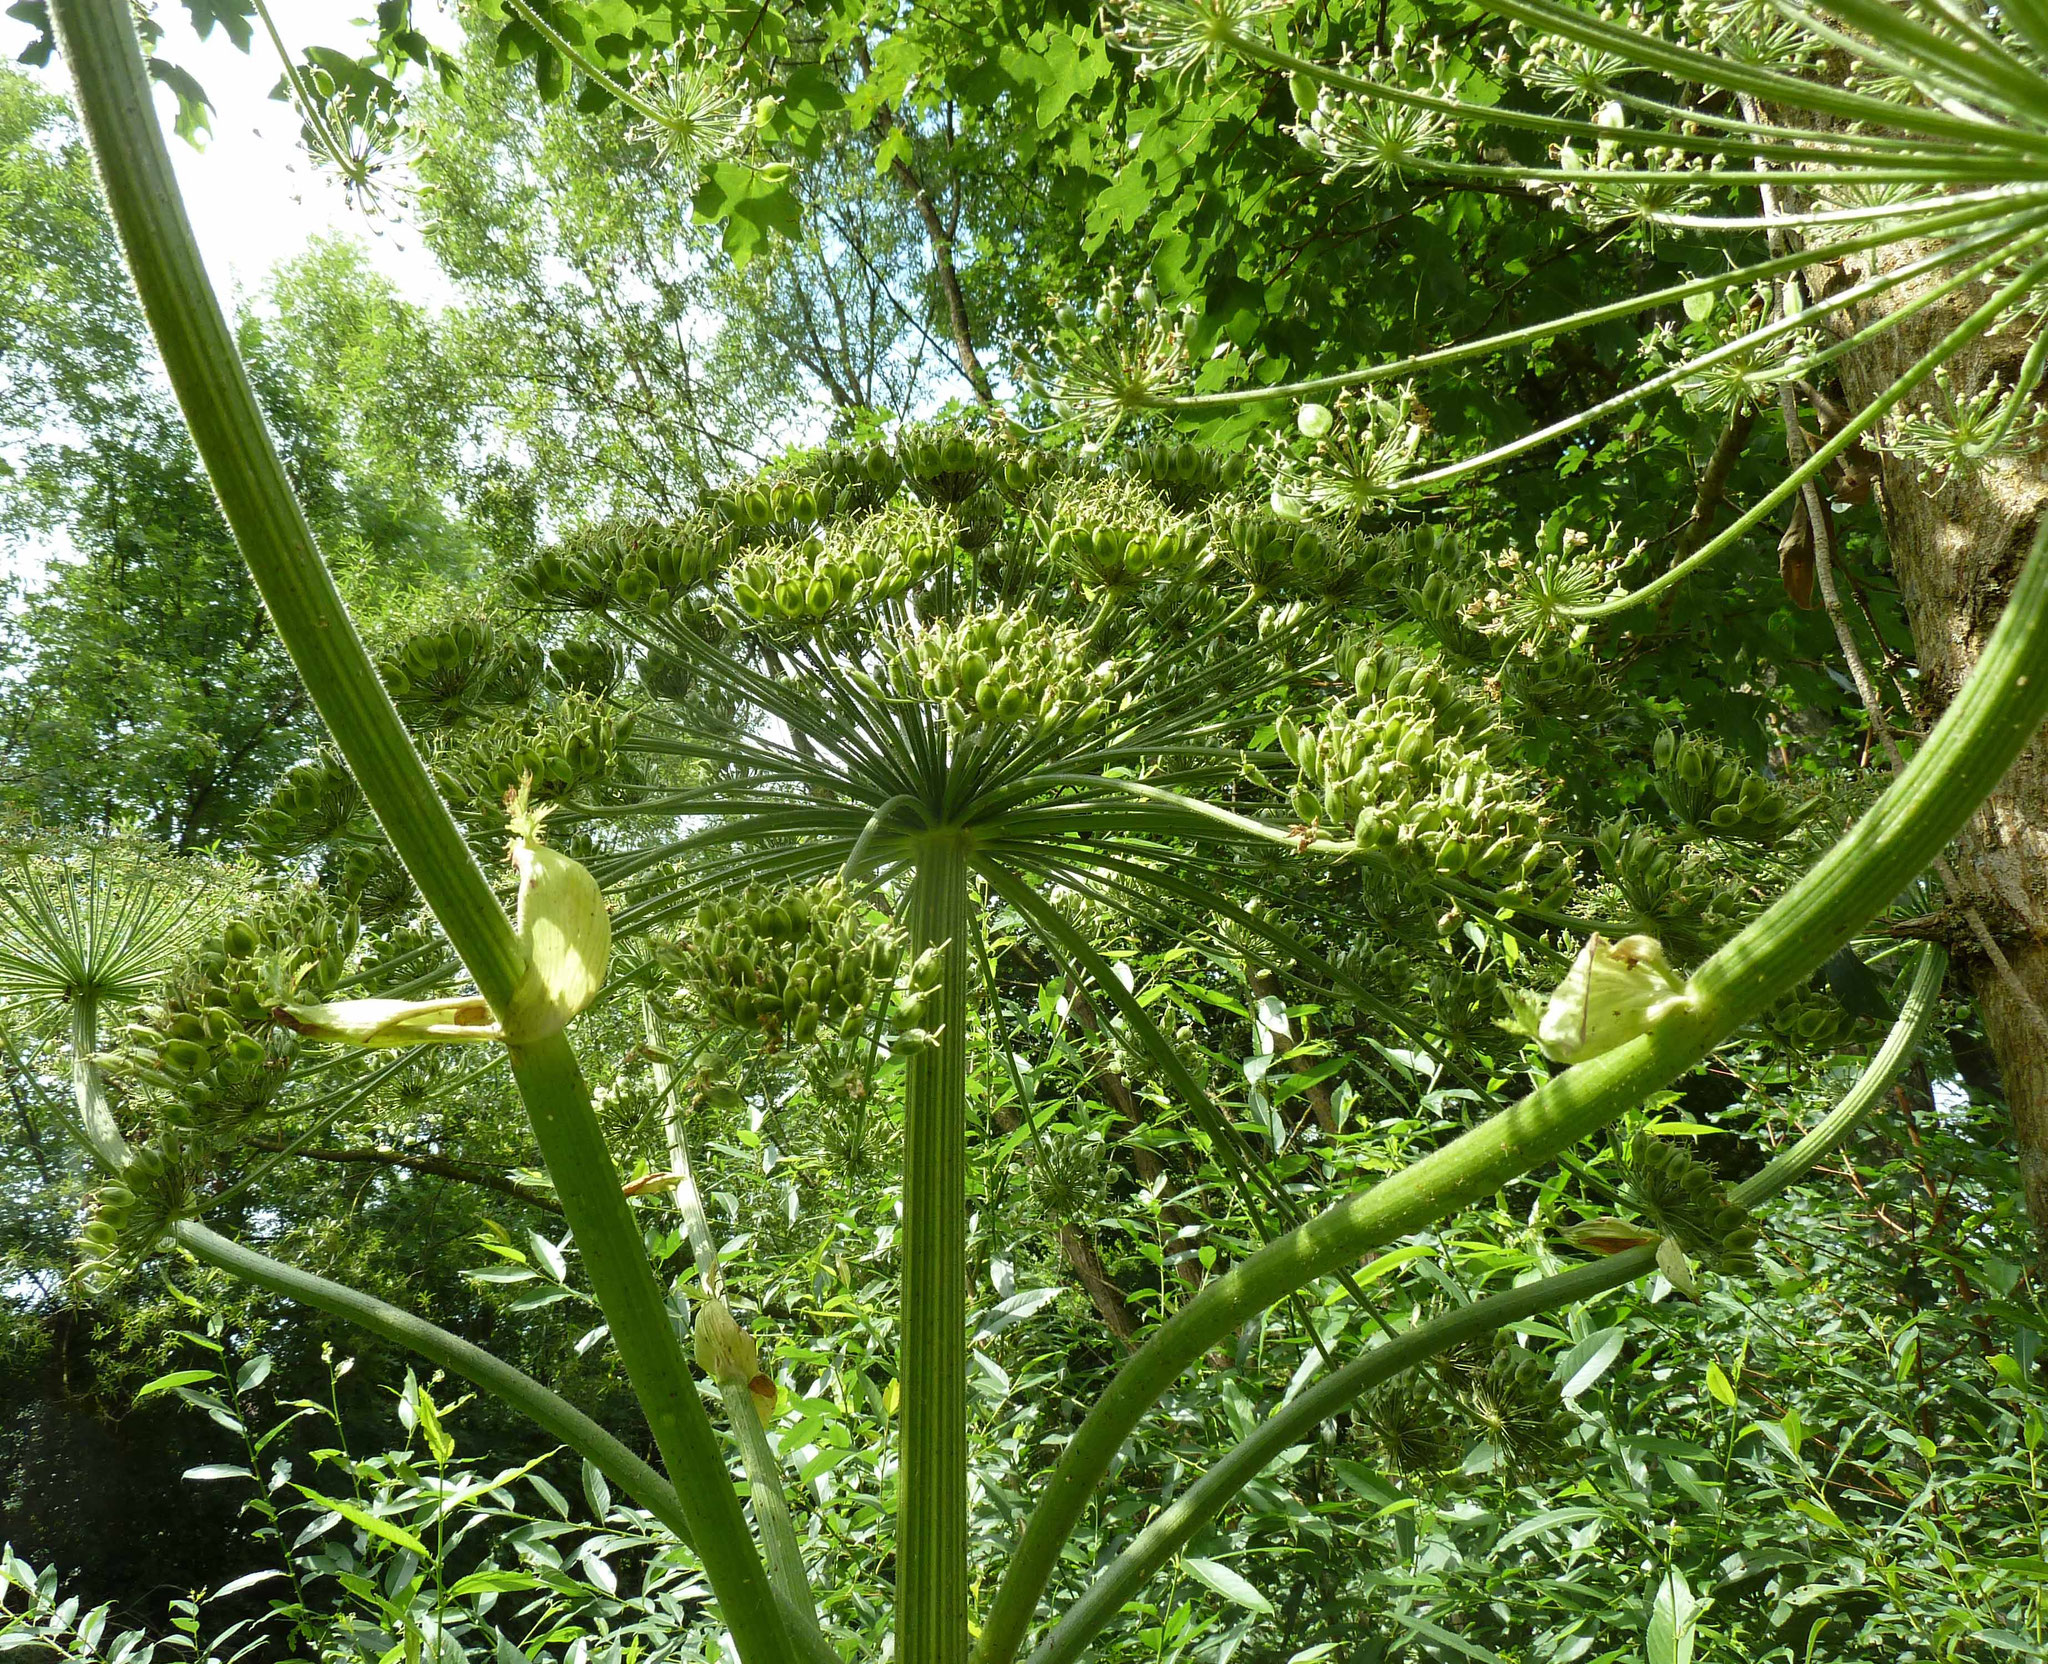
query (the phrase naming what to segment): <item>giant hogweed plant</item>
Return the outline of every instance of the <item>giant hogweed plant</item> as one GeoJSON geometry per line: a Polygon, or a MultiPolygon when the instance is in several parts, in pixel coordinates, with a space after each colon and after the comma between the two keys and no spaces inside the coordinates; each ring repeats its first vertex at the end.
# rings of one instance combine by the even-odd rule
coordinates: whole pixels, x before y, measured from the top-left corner
{"type": "MultiPolygon", "coordinates": [[[[1157,470],[1066,469],[996,433],[912,434],[892,453],[752,483],[688,526],[610,529],[536,561],[528,592],[601,625],[562,662],[595,686],[635,654],[648,686],[710,691],[754,715],[711,736],[650,701],[625,738],[648,765],[610,789],[603,836],[561,849],[580,813],[574,775],[622,732],[586,729],[510,762],[517,917],[510,919],[393,702],[460,670],[461,652],[400,653],[387,683],[356,637],[271,448],[179,204],[127,7],[104,0],[58,0],[52,10],[138,291],[230,523],[348,774],[303,795],[342,834],[356,790],[475,988],[436,996],[432,948],[414,954],[414,985],[340,999],[348,921],[238,920],[183,992],[129,1038],[127,1086],[111,1094],[97,1036],[101,989],[67,984],[80,1126],[107,1175],[93,1253],[115,1265],[165,1241],[220,1269],[365,1326],[512,1403],[691,1545],[742,1659],[836,1656],[750,1425],[759,1356],[717,1299],[700,1303],[693,1348],[653,1271],[570,1036],[576,1015],[601,996],[612,935],[634,939],[637,978],[687,992],[684,1017],[772,1047],[883,1044],[904,1057],[894,1630],[899,1659],[1009,1661],[1027,1644],[1067,1542],[1129,1436],[1185,1369],[1244,1324],[1495,1191],[1619,1119],[1798,986],[1920,874],[2033,734],[2047,708],[2048,562],[2032,561],[1975,676],[1886,796],[1774,902],[1682,976],[1654,940],[1588,941],[1531,1024],[1567,1069],[1401,1170],[1305,1217],[1081,927],[1070,897],[1174,928],[1226,927],[1341,985],[1348,974],[1261,907],[1256,858],[1371,865],[1499,939],[1586,926],[1568,910],[1572,864],[1534,784],[1503,769],[1467,699],[1435,668],[1367,642],[1338,655],[1315,605],[1273,598],[1273,539],[1191,511],[1229,480],[1215,460],[1178,452],[1157,470]],[[1111,1378],[1039,1485],[992,1597],[970,1612],[964,1258],[970,1020],[982,961],[979,897],[997,904],[1112,1009],[1132,1050],[1226,1156],[1269,1240],[1195,1289],[1111,1378]],[[305,1042],[377,1047],[465,1043],[503,1054],[663,1472],[540,1383],[430,1322],[225,1238],[202,1223],[212,1128],[142,1124],[152,1093],[194,1100],[193,1083],[271,1068],[305,1042]],[[753,1484],[752,1528],[691,1367],[692,1351],[728,1406],[753,1484]]],[[[1910,1053],[1933,1002],[1940,958],[1925,952],[1891,1037],[1837,1111],[1736,1194],[1650,1139],[1630,1142],[1628,1198],[1640,1219],[1590,1234],[1606,1257],[1390,1335],[1289,1403],[1160,1516],[1037,1643],[1038,1658],[1075,1656],[1140,1582],[1272,1455],[1353,1397],[1518,1319],[1652,1272],[1685,1283],[1699,1262],[1739,1276],[1755,1241],[1745,1212],[1843,1136],[1910,1053]]],[[[1542,1420],[1524,1359],[1468,1368],[1457,1396],[1505,1441],[1542,1420]]],[[[1693,756],[1679,778],[1721,831],[1783,819],[1786,805],[1693,756]]],[[[1318,583],[1346,580],[1313,546],[1318,583]]]]}
{"type": "Polygon", "coordinates": [[[2048,353],[2036,328],[2048,277],[2048,13],[2032,2],[1988,8],[1963,0],[1738,3],[1595,9],[1545,0],[1491,0],[1486,9],[1511,24],[1490,57],[1474,62],[1403,30],[1333,64],[1294,48],[1293,8],[1282,0],[1136,0],[1119,11],[1116,35],[1146,73],[1173,78],[1275,70],[1290,77],[1297,137],[1333,182],[1447,182],[1522,189],[1608,236],[1695,244],[1717,270],[1607,304],[1405,357],[1299,381],[1197,392],[1186,321],[1163,312],[1147,286],[1110,289],[1091,317],[1064,308],[1035,379],[1067,416],[1099,428],[1148,412],[1216,413],[1271,399],[1302,400],[1297,434],[1277,440],[1269,471],[1276,505],[1299,517],[1354,517],[1437,492],[1668,399],[1735,418],[1773,404],[1793,413],[1802,389],[1826,387],[1839,361],[1915,324],[1928,339],[1858,411],[1825,413],[1818,445],[1788,435],[1792,466],[1767,493],[1645,583],[1597,549],[1529,571],[1502,601],[1565,619],[1608,617],[1670,590],[1777,513],[1859,463],[1859,449],[1890,451],[1933,482],[2031,452],[2041,435],[2035,396],[2048,353]],[[1632,319],[1643,324],[1643,373],[1609,397],[1471,456],[1438,455],[1416,389],[1441,372],[1632,319]],[[2006,369],[1959,384],[1951,372],[1988,343],[2009,343],[2006,369]]]}

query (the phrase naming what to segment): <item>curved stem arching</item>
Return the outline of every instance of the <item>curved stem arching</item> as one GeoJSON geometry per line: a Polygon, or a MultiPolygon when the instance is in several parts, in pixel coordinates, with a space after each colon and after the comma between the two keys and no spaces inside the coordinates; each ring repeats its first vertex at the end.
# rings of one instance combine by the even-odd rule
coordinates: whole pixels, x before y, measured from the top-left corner
{"type": "MultiPolygon", "coordinates": [[[[1317,1426],[1373,1388],[1461,1344],[1531,1316],[1588,1300],[1656,1270],[1656,1248],[1638,1248],[1479,1300],[1438,1317],[1330,1372],[1285,1403],[1158,1513],[1092,1582],[1029,1656],[1028,1664],[1071,1664],[1144,1584],[1237,1494],[1284,1451],[1312,1436],[1317,1426]]],[[[1890,1088],[1918,1050],[1936,1014],[1948,957],[1937,945],[1923,948],[1898,1019],[1853,1086],[1814,1128],[1731,1194],[1737,1204],[1752,1208],[1798,1180],[1847,1137],[1890,1088]]]]}
{"type": "Polygon", "coordinates": [[[1700,968],[1678,1000],[1641,1036],[1549,1080],[1527,1097],[1384,1182],[1339,1202],[1216,1278],[1158,1329],[1106,1388],[1047,1479],[984,1624],[978,1664],[1007,1664],[1015,1657],[1064,1544],[1124,1441],[1184,1368],[1240,1323],[1308,1283],[1465,1206],[1564,1151],[1706,1056],[1714,1046],[1810,974],[1936,857],[2027,744],[2048,711],[2048,528],[2044,528],[1996,631],[1968,682],[1916,757],[1877,803],[1797,885],[1700,968]]]}

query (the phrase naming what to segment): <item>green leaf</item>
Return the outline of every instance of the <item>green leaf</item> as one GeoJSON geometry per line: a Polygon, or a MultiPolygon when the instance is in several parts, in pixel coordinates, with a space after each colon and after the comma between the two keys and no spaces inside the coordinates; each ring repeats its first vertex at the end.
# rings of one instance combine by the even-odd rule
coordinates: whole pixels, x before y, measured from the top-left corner
{"type": "Polygon", "coordinates": [[[1392,1614],[1396,1620],[1422,1638],[1485,1664],[1508,1664],[1500,1655],[1475,1642],[1470,1641],[1436,1624],[1415,1616],[1396,1611],[1392,1614]]]}
{"type": "Polygon", "coordinates": [[[449,1590],[451,1596],[460,1597],[474,1594],[537,1591],[550,1586],[542,1580],[524,1572],[504,1570],[485,1570],[469,1574],[452,1585],[449,1590]]]}
{"type": "Polygon", "coordinates": [[[372,1536],[379,1537],[426,1559],[432,1559],[432,1552],[421,1539],[403,1527],[370,1513],[353,1502],[326,1496],[307,1487],[296,1487],[309,1501],[334,1512],[372,1536]]]}
{"type": "Polygon", "coordinates": [[[1698,1605],[1681,1571],[1674,1567],[1669,1570],[1659,1587],[1645,1636],[1646,1664],[1691,1664],[1694,1647],[1694,1616],[1698,1605]]]}
{"type": "Polygon", "coordinates": [[[1241,1575],[1229,1567],[1213,1560],[1197,1557],[1184,1557],[1181,1562],[1183,1569],[1217,1594],[1246,1609],[1260,1614],[1271,1614],[1274,1610],[1272,1604],[1241,1575]]]}
{"type": "Polygon", "coordinates": [[[1622,1327],[1612,1327],[1594,1332],[1574,1345],[1557,1367],[1556,1373],[1562,1380],[1561,1395],[1567,1400],[1575,1399],[1597,1382],[1619,1356],[1626,1339],[1626,1330],[1622,1327]]]}
{"type": "Polygon", "coordinates": [[[1738,1401],[1734,1386],[1716,1361],[1709,1360],[1706,1371],[1706,1382],[1708,1390],[1712,1397],[1726,1408],[1734,1409],[1738,1401]]]}
{"type": "Polygon", "coordinates": [[[166,1374],[150,1381],[136,1391],[133,1401],[138,1402],[159,1392],[168,1391],[217,1378],[214,1372],[201,1369],[187,1369],[166,1374]]]}

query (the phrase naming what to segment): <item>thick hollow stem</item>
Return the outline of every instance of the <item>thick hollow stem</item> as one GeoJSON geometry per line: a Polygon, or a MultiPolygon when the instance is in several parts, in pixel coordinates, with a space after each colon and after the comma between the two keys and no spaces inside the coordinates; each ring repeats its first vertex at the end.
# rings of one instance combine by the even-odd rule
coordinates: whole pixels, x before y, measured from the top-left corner
{"type": "Polygon", "coordinates": [[[1368,1191],[1346,1198],[1218,1276],[1161,1328],[1108,1385],[1048,1479],[983,1625],[981,1664],[1006,1664],[1015,1656],[1064,1543],[1128,1435],[1181,1371],[1246,1319],[1362,1254],[1430,1224],[1550,1159],[1666,1083],[1811,973],[1936,857],[2027,744],[2048,708],[2048,529],[2044,531],[1978,667],[1925,746],[1879,802],[1794,888],[1700,969],[1681,1000],[1641,1037],[1555,1077],[1525,1099],[1368,1191]]]}
{"type": "MultiPolygon", "coordinates": [[[[515,934],[422,764],[347,614],[270,438],[184,213],[126,0],[53,0],[52,20],[76,85],[79,109],[141,302],[171,382],[236,540],[284,646],[391,842],[489,1005],[503,1016],[527,969],[515,934]]],[[[726,1622],[746,1664],[790,1659],[790,1640],[596,1122],[573,1049],[561,1034],[509,1053],[515,1079],[631,1384],[645,1409],[726,1622]]]]}
{"type": "Polygon", "coordinates": [[[921,839],[908,902],[909,951],[914,958],[939,947],[942,981],[921,1026],[936,1033],[936,1043],[914,1053],[908,1064],[905,1099],[900,1380],[903,1410],[897,1541],[897,1657],[904,1664],[961,1664],[968,1648],[967,1553],[965,1150],[968,949],[971,927],[967,856],[960,833],[947,831],[921,839]]]}

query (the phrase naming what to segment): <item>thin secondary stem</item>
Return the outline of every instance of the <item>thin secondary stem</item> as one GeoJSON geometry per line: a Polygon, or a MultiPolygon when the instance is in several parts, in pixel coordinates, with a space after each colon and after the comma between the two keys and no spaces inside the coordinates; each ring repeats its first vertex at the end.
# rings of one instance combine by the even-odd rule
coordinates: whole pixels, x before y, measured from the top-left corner
{"type": "MultiPolygon", "coordinates": [[[[750,1386],[719,1380],[718,1385],[734,1440],[739,1446],[750,1484],[750,1498],[770,1576],[787,1612],[796,1616],[798,1637],[819,1664],[839,1664],[818,1622],[816,1597],[809,1583],[778,1460],[755,1408],[750,1386]]],[[[661,1106],[670,1170],[677,1181],[672,1197],[692,1246],[700,1282],[707,1298],[723,1299],[723,1269],[690,1158],[684,1109],[673,1067],[662,1059],[663,1036],[651,1002],[642,1002],[643,1025],[654,1058],[650,1069],[661,1106]]]]}
{"type": "MultiPolygon", "coordinates": [[[[1652,1246],[1623,1253],[1473,1302],[1421,1325],[1326,1375],[1286,1402],[1154,1517],[1094,1580],[1031,1654],[1027,1664],[1071,1664],[1146,1582],[1237,1494],[1285,1451],[1311,1437],[1315,1427],[1377,1386],[1469,1340],[1543,1312],[1583,1302],[1655,1271],[1657,1250],[1652,1246]]],[[[1794,1183],[1841,1143],[1888,1091],[1919,1049],[1937,1011],[1947,955],[1931,943],[1923,950],[1899,1018],[1850,1090],[1812,1130],[1731,1195],[1738,1204],[1753,1207],[1794,1183]]]]}

